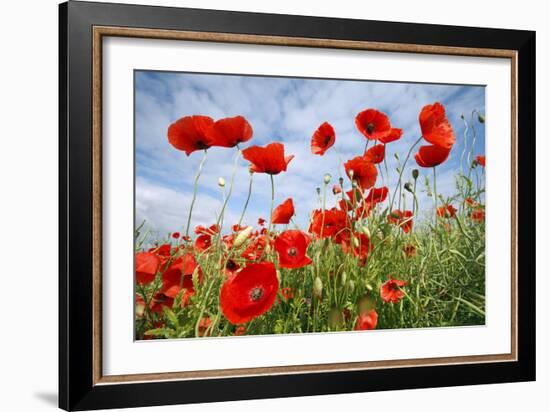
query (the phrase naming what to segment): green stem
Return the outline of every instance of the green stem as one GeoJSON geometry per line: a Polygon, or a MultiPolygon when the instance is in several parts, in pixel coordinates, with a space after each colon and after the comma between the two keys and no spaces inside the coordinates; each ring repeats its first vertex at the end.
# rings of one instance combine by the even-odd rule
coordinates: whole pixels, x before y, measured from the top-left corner
{"type": "Polygon", "coordinates": [[[207,156],[207,150],[205,149],[203,158],[200,163],[199,166],[197,173],[195,177],[193,189],[193,194],[191,203],[189,211],[186,229],[186,237],[190,236],[189,235],[189,231],[191,222],[193,208],[195,203],[198,184],[198,181],[202,171],[202,169],[206,160],[207,156]]]}
{"type": "Polygon", "coordinates": [[[219,229],[217,238],[218,242],[221,238],[223,222],[223,218],[226,207],[233,190],[234,182],[235,177],[238,166],[238,161],[240,157],[241,151],[237,145],[237,153],[235,157],[234,166],[232,174],[228,193],[224,200],[222,208],[217,220],[216,225],[219,229]]]}
{"type": "Polygon", "coordinates": [[[437,194],[436,175],[436,167],[433,167],[434,187],[434,210],[435,220],[435,224],[437,224],[437,194]]]}
{"type": "Polygon", "coordinates": [[[394,190],[392,197],[390,211],[390,213],[393,208],[393,206],[398,187],[400,187],[402,179],[402,175],[405,168],[412,152],[416,145],[422,140],[422,135],[410,148],[403,164],[400,170],[398,181],[398,184],[394,190]]]}
{"type": "Polygon", "coordinates": [[[249,187],[247,196],[242,213],[238,222],[238,226],[240,227],[244,218],[249,202],[251,197],[253,180],[253,173],[250,173],[249,187]]]}

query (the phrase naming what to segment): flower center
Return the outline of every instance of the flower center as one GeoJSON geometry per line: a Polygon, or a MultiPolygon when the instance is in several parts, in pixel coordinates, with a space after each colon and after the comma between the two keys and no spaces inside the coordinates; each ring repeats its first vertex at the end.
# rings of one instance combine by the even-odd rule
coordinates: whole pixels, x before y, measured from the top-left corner
{"type": "Polygon", "coordinates": [[[324,145],[328,145],[328,144],[330,141],[332,137],[333,136],[327,135],[325,136],[324,145]]]}
{"type": "Polygon", "coordinates": [[[253,288],[250,292],[250,298],[255,302],[259,300],[262,297],[263,293],[263,289],[259,287],[255,287],[257,288],[253,288]]]}
{"type": "Polygon", "coordinates": [[[296,248],[294,247],[290,247],[287,252],[289,256],[294,257],[296,256],[298,252],[296,248]]]}
{"type": "Polygon", "coordinates": [[[367,126],[367,132],[371,135],[375,128],[375,126],[373,123],[369,123],[367,126]]]}

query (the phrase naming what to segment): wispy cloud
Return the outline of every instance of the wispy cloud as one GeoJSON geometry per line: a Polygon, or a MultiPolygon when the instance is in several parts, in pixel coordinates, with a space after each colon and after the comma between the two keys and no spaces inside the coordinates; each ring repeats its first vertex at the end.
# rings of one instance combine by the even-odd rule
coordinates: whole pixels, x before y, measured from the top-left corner
{"type": "MultiPolygon", "coordinates": [[[[388,114],[393,126],[404,128],[404,138],[388,146],[387,159],[390,172],[389,185],[394,185],[397,179],[395,152],[403,161],[412,143],[420,136],[418,114],[424,105],[439,101],[444,104],[457,137],[457,142],[448,161],[438,169],[438,192],[448,197],[454,190],[454,175],[458,169],[463,147],[462,135],[464,128],[461,113],[469,117],[473,108],[484,112],[485,92],[483,87],[423,84],[330,80],[156,72],[138,71],[136,75],[136,217],[138,225],[143,220],[161,236],[170,231],[181,230],[186,221],[195,173],[203,153],[193,153],[189,158],[169,145],[166,136],[167,128],[170,123],[185,115],[202,114],[217,118],[239,115],[245,116],[253,126],[254,135],[249,144],[263,145],[273,141],[284,142],[286,151],[295,155],[288,172],[275,176],[277,204],[289,197],[294,199],[298,224],[305,228],[311,209],[319,205],[315,187],[322,187],[323,174],[331,173],[334,183],[343,172],[340,161],[362,154],[366,141],[354,126],[355,115],[366,108],[374,107],[388,114]],[[311,155],[309,145],[312,133],[325,120],[335,127],[337,138],[335,146],[322,157],[311,155]]],[[[212,224],[222,204],[222,193],[216,182],[222,176],[229,183],[237,150],[211,148],[200,182],[193,224],[212,224]]],[[[268,176],[255,174],[252,198],[245,219],[246,223],[254,224],[259,216],[268,219],[271,193],[268,176]]],[[[227,208],[226,222],[231,223],[239,218],[247,195],[249,176],[245,161],[240,159],[232,196],[227,208]]],[[[476,154],[484,154],[484,130],[477,124],[476,154]]],[[[421,192],[420,196],[421,208],[429,208],[433,199],[421,192]]],[[[412,158],[403,174],[408,180],[415,165],[412,158]]],[[[432,170],[421,170],[421,181],[427,173],[431,180],[432,170]]],[[[329,193],[328,205],[336,203],[329,193]]]]}

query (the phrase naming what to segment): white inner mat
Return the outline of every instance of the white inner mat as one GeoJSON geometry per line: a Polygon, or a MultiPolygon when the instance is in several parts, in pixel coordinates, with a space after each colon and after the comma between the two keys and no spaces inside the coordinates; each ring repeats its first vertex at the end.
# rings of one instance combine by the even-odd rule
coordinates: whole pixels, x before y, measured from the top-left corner
{"type": "Polygon", "coordinates": [[[349,362],[511,353],[511,228],[511,183],[509,177],[511,173],[511,61],[507,59],[359,51],[160,40],[117,38],[104,38],[103,51],[103,174],[103,375],[112,375],[349,362]],[[434,83],[486,84],[486,152],[491,164],[486,170],[487,201],[486,300],[486,325],[477,327],[394,330],[337,333],[149,341],[134,342],[133,337],[133,178],[134,174],[133,151],[133,69],[293,76],[427,82],[434,83]]]}

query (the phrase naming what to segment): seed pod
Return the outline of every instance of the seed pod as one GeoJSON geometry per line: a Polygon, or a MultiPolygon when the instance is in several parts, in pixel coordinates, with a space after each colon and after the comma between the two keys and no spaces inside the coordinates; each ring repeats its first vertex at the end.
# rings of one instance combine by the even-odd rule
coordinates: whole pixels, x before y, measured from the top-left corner
{"type": "Polygon", "coordinates": [[[324,182],[325,184],[329,184],[331,180],[331,175],[328,173],[327,172],[324,176],[324,182]]]}
{"type": "Polygon", "coordinates": [[[218,182],[218,186],[222,188],[225,187],[225,179],[223,177],[219,177],[218,182]]]}
{"type": "Polygon", "coordinates": [[[343,271],[341,275],[341,281],[342,285],[346,285],[347,275],[346,271],[343,271]]]}
{"type": "Polygon", "coordinates": [[[246,227],[246,228],[239,232],[234,241],[234,247],[237,248],[243,245],[247,240],[253,229],[251,226],[246,227]]]}
{"type": "Polygon", "coordinates": [[[343,177],[340,177],[339,179],[339,183],[342,188],[344,181],[343,177]]]}
{"type": "Polygon", "coordinates": [[[360,232],[362,232],[364,234],[370,239],[371,235],[370,231],[368,227],[369,226],[367,226],[360,224],[358,226],[360,232]]]}
{"type": "Polygon", "coordinates": [[[485,116],[478,113],[478,121],[483,124],[484,122],[485,124],[485,116]]]}
{"type": "Polygon", "coordinates": [[[320,195],[321,191],[320,187],[317,187],[316,189],[317,195],[320,195]]]}
{"type": "Polygon", "coordinates": [[[316,277],[313,283],[313,292],[316,297],[321,298],[322,296],[323,289],[323,285],[322,280],[318,277],[316,277]]]}
{"type": "Polygon", "coordinates": [[[419,174],[419,170],[417,169],[413,169],[412,171],[412,175],[415,180],[418,178],[419,174]]]}
{"type": "Polygon", "coordinates": [[[406,190],[411,193],[413,193],[413,191],[412,186],[410,182],[406,182],[404,185],[405,190],[406,190]]]}

